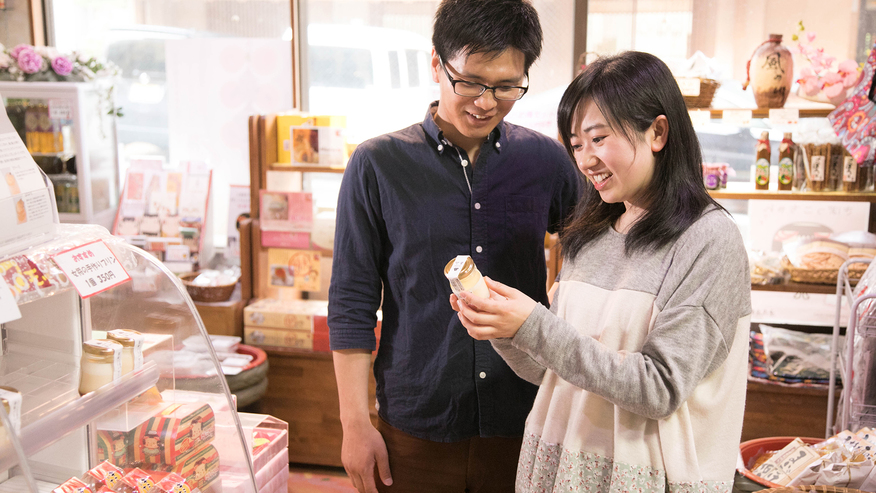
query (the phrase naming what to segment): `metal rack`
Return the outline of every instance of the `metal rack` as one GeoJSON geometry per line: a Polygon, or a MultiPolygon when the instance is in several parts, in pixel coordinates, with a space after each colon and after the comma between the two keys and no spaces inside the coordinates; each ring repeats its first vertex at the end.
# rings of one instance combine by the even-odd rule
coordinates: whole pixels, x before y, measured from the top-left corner
{"type": "Polygon", "coordinates": [[[830,378],[829,383],[827,420],[825,436],[827,438],[841,431],[854,428],[856,430],[864,426],[876,426],[876,405],[868,405],[861,402],[853,402],[854,381],[856,376],[853,370],[855,359],[855,334],[865,338],[876,338],[876,313],[858,314],[861,304],[876,297],[876,291],[855,297],[848,273],[848,265],[855,263],[871,264],[872,259],[854,258],[846,261],[839,269],[836,288],[836,312],[831,344],[830,378]],[[846,333],[846,347],[843,353],[838,346],[842,303],[848,303],[850,310],[846,333]],[[835,408],[836,376],[837,367],[839,367],[843,388],[841,395],[841,407],[838,414],[835,408]]]}

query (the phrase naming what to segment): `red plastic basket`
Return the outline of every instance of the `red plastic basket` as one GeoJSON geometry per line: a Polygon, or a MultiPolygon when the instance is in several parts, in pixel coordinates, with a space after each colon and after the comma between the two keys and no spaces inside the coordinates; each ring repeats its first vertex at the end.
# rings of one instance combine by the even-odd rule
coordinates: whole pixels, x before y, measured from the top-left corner
{"type": "MultiPolygon", "coordinates": [[[[740,452],[742,460],[742,465],[738,472],[747,478],[757,483],[770,488],[782,488],[783,486],[764,479],[752,473],[748,468],[752,461],[764,453],[770,451],[778,451],[798,437],[766,437],[749,440],[740,444],[740,452]]],[[[803,442],[809,444],[816,444],[825,440],[821,438],[799,437],[803,442]]]]}

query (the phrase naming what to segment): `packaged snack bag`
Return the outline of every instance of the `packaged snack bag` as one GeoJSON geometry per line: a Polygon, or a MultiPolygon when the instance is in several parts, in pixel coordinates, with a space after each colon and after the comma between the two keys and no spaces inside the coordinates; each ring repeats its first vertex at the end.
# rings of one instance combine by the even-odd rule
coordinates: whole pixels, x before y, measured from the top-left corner
{"type": "Polygon", "coordinates": [[[115,489],[121,481],[124,475],[123,471],[108,461],[104,461],[99,464],[84,474],[81,480],[94,490],[100,487],[105,486],[111,490],[115,489]]]}
{"type": "Polygon", "coordinates": [[[89,487],[88,485],[78,478],[72,477],[60,485],[56,488],[52,490],[52,493],[94,493],[94,490],[89,487]]]}

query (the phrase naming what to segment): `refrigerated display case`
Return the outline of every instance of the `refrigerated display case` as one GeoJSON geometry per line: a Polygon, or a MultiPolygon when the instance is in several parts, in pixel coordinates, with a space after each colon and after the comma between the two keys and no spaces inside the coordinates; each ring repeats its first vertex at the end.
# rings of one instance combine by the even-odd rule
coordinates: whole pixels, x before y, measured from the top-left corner
{"type": "MultiPolygon", "coordinates": [[[[257,485],[243,427],[217,358],[199,315],[180,280],[151,255],[110,235],[104,228],[92,225],[58,224],[49,240],[23,249],[0,251],[0,278],[14,298],[22,317],[0,325],[0,387],[17,391],[21,396],[19,440],[0,440],[0,492],[49,492],[72,477],[81,478],[86,472],[108,460],[126,474],[136,467],[157,480],[170,471],[183,475],[194,492],[256,493],[257,485]],[[142,333],[142,359],[126,374],[80,396],[83,370],[91,364],[83,361],[83,342],[106,338],[108,330],[130,329],[142,333]],[[84,298],[76,284],[92,275],[91,265],[100,259],[88,257],[89,245],[105,245],[131,279],[84,298]],[[78,252],[82,271],[64,271],[60,255],[78,252]],[[192,340],[200,340],[204,352],[191,352],[192,340]]],[[[0,410],[0,423],[9,422],[0,410]]]]}
{"type": "Polygon", "coordinates": [[[52,181],[61,222],[98,224],[110,229],[117,208],[119,189],[119,169],[115,117],[110,111],[113,107],[109,81],[97,80],[89,82],[0,82],[0,95],[10,119],[36,162],[52,181]]]}

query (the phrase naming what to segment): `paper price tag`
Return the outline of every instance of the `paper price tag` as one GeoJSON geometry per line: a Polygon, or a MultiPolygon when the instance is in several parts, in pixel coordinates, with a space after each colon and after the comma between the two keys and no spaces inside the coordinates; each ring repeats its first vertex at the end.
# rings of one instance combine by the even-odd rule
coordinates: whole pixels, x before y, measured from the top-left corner
{"type": "Polygon", "coordinates": [[[82,298],[87,298],[130,280],[130,277],[119,261],[106,245],[100,239],[60,253],[53,256],[54,260],[70,279],[82,298]]]}
{"type": "Polygon", "coordinates": [[[707,110],[689,110],[689,115],[692,121],[694,127],[702,126],[706,125],[710,123],[711,116],[711,112],[707,110]]]}
{"type": "Polygon", "coordinates": [[[15,299],[8,285],[4,282],[0,281],[0,323],[4,323],[20,319],[22,316],[15,299]]]}
{"type": "Polygon", "coordinates": [[[774,108],[769,110],[769,119],[773,125],[796,125],[799,121],[799,109],[774,108]]]}
{"type": "Polygon", "coordinates": [[[723,119],[725,123],[738,126],[746,126],[750,125],[753,114],[752,110],[723,110],[723,119]]]}
{"type": "Polygon", "coordinates": [[[700,79],[696,78],[675,78],[678,84],[681,92],[683,96],[695,97],[700,95],[700,88],[701,86],[700,79]]]}
{"type": "Polygon", "coordinates": [[[48,107],[49,117],[54,120],[72,120],[73,114],[71,101],[66,99],[49,99],[47,105],[48,107]]]}

